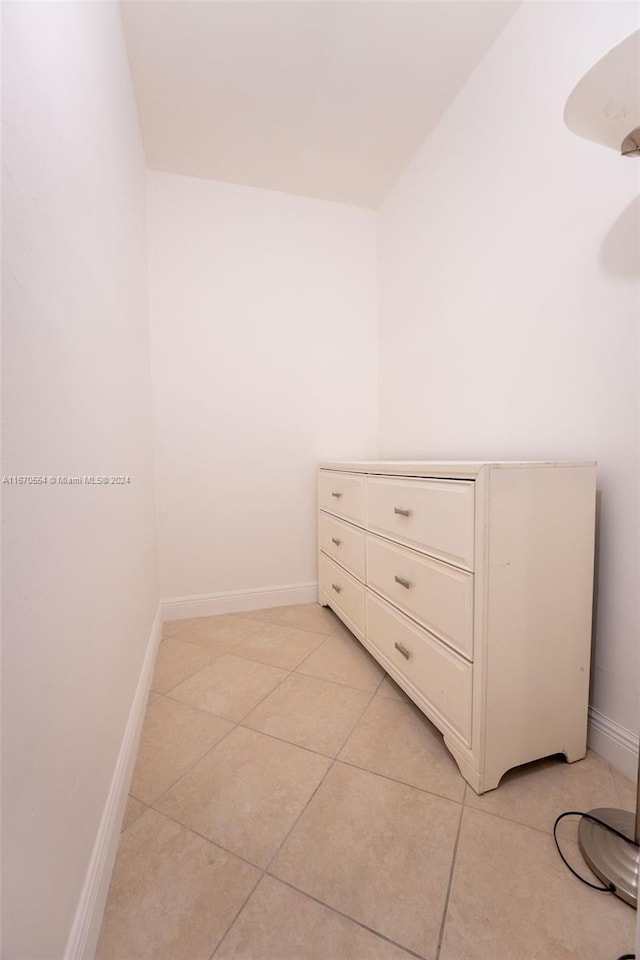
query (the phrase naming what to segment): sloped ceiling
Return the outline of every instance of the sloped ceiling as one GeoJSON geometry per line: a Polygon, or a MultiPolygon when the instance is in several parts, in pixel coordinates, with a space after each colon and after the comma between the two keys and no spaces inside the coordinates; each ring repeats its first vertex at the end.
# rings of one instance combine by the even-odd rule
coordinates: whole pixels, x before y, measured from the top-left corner
{"type": "Polygon", "coordinates": [[[125,0],[121,5],[147,161],[152,169],[232,182],[371,207],[377,206],[514,12],[519,3],[456,0],[343,2],[336,0],[154,2],[125,0]]]}

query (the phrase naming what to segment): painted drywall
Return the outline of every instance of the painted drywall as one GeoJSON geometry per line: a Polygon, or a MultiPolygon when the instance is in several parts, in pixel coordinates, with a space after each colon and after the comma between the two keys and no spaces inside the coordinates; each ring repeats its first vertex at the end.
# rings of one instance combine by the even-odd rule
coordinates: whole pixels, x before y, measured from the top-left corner
{"type": "Polygon", "coordinates": [[[309,583],[317,579],[315,547],[315,464],[324,457],[375,456],[377,367],[375,213],[364,209],[270,191],[154,172],[148,176],[149,264],[161,582],[163,599],[309,583]]]}
{"type": "Polygon", "coordinates": [[[638,329],[639,307],[638,204],[639,166],[568,132],[563,122],[564,103],[576,83],[599,57],[637,27],[637,6],[629,3],[525,3],[515,14],[380,209],[379,256],[380,326],[380,444],[383,457],[597,459],[600,500],[598,589],[592,707],[633,736],[639,726],[638,653],[638,329]]]}
{"type": "Polygon", "coordinates": [[[271,189],[347,203],[375,207],[518,5],[501,0],[412,3],[143,3],[126,1],[122,4],[127,42],[147,159],[152,169],[271,189]]]}
{"type": "Polygon", "coordinates": [[[81,897],[157,607],[157,587],[144,215],[145,173],[118,7],[108,3],[7,3],[3,9],[3,196],[4,476],[44,477],[127,476],[130,484],[2,484],[4,526],[2,820],[3,956],[10,960],[50,960],[63,957],[81,897]]]}

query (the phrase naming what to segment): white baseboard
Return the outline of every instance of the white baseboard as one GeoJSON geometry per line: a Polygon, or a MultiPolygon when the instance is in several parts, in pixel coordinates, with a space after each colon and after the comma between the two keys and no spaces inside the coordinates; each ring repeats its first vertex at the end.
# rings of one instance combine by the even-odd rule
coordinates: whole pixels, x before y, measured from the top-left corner
{"type": "Polygon", "coordinates": [[[233,591],[204,595],[170,598],[162,602],[163,621],[169,621],[193,617],[210,616],[225,613],[231,613],[298,604],[315,603],[318,599],[318,584],[314,582],[283,586],[233,591]]]}
{"type": "Polygon", "coordinates": [[[84,884],[64,954],[64,960],[89,960],[94,957],[119,841],[122,821],[145,713],[156,654],[161,634],[161,605],[158,605],[140,675],[93,849],[84,884]]]}
{"type": "MultiPolygon", "coordinates": [[[[640,738],[637,733],[631,731],[607,717],[590,706],[589,711],[588,740],[589,746],[595,753],[600,755],[634,782],[640,774],[638,768],[638,759],[640,748],[640,738]]],[[[635,955],[640,958],[640,909],[637,914],[636,929],[636,950],[635,955]]]]}
{"type": "Polygon", "coordinates": [[[602,714],[591,706],[589,712],[588,745],[593,751],[608,761],[615,767],[635,782],[638,770],[638,758],[640,739],[638,735],[602,714]]]}

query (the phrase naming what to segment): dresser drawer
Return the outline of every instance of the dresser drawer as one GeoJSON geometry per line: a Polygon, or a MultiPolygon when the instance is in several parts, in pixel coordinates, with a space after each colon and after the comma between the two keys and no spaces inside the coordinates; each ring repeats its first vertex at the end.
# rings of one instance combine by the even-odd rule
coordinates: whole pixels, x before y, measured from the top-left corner
{"type": "Polygon", "coordinates": [[[372,536],[368,534],[366,551],[367,569],[367,584],[395,604],[469,659],[473,659],[473,575],[451,566],[372,536]]]}
{"type": "Polygon", "coordinates": [[[365,477],[332,471],[319,470],[318,495],[320,509],[346,518],[352,521],[363,525],[365,521],[365,477]]]}
{"type": "Polygon", "coordinates": [[[319,583],[320,593],[324,594],[329,605],[337,611],[349,628],[364,637],[365,631],[365,587],[337,564],[322,553],[319,557],[319,583]]]}
{"type": "Polygon", "coordinates": [[[470,747],[471,743],[472,695],[472,665],[467,662],[443,645],[437,639],[418,627],[381,600],[369,593],[367,597],[367,617],[368,639],[389,663],[426,701],[436,723],[443,721],[470,747]]]}
{"type": "Polygon", "coordinates": [[[473,481],[418,480],[369,477],[367,483],[368,528],[403,542],[418,550],[471,570],[473,569],[474,547],[475,486],[473,481]]]}
{"type": "Polygon", "coordinates": [[[319,544],[322,551],[342,565],[361,581],[365,581],[365,536],[364,532],[321,511],[319,518],[319,544]]]}

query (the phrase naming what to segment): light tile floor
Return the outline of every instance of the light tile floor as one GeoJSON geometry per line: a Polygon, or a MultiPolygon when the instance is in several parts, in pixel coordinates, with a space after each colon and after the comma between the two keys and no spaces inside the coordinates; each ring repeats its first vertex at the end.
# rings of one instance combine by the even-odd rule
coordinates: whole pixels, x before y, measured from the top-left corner
{"type": "MultiPolygon", "coordinates": [[[[508,773],[497,790],[479,797],[462,780],[438,733],[328,609],[307,605],[175,622],[165,625],[97,954],[98,960],[404,960],[610,960],[632,950],[636,912],[614,897],[588,889],[571,876],[558,857],[551,834],[555,817],[564,810],[630,805],[634,787],[594,753],[574,765],[554,757],[508,773]]],[[[575,822],[562,828],[562,840],[575,867],[588,874],[577,849],[575,822]]]]}

